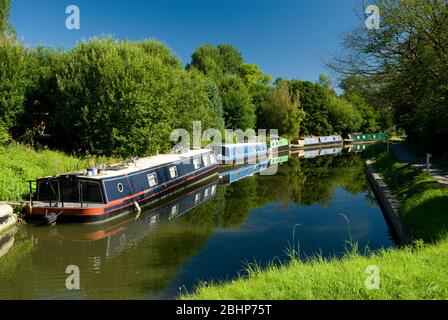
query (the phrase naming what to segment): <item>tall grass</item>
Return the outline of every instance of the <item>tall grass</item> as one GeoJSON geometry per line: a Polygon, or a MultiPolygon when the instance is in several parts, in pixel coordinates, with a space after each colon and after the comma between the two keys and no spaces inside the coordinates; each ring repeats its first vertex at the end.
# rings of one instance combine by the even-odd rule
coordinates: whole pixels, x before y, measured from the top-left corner
{"type": "Polygon", "coordinates": [[[182,299],[210,299],[214,300],[239,299],[305,300],[318,299],[354,299],[358,300],[377,299],[448,299],[448,279],[446,272],[448,257],[448,240],[446,239],[435,245],[426,245],[422,247],[409,247],[402,249],[394,249],[382,250],[367,256],[363,256],[351,250],[343,259],[324,259],[321,255],[302,260],[295,257],[290,263],[283,265],[277,265],[271,264],[265,269],[253,266],[247,270],[248,277],[239,279],[223,284],[216,283],[204,284],[198,288],[194,294],[181,296],[182,299]],[[379,268],[379,289],[369,289],[366,283],[371,275],[368,271],[368,266],[375,266],[379,268]]]}
{"type": "Polygon", "coordinates": [[[96,161],[105,163],[106,159],[98,159],[94,158],[82,159],[67,155],[61,152],[46,150],[41,150],[37,151],[29,147],[18,144],[13,144],[5,147],[0,146],[0,201],[18,201],[26,199],[29,192],[29,187],[28,180],[33,180],[40,177],[62,173],[82,170],[96,161]]]}

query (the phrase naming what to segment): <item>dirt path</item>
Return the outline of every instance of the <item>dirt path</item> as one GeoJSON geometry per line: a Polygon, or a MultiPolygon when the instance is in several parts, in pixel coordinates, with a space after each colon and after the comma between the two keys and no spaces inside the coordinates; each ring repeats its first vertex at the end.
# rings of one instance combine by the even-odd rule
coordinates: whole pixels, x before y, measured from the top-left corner
{"type": "MultiPolygon", "coordinates": [[[[415,168],[419,170],[426,170],[426,158],[422,158],[418,156],[414,153],[408,149],[402,144],[398,143],[391,143],[390,146],[391,149],[399,161],[407,163],[413,163],[411,167],[415,168]]],[[[432,163],[429,170],[429,174],[437,180],[441,184],[446,187],[448,187],[448,168],[440,166],[433,164],[432,163]]]]}

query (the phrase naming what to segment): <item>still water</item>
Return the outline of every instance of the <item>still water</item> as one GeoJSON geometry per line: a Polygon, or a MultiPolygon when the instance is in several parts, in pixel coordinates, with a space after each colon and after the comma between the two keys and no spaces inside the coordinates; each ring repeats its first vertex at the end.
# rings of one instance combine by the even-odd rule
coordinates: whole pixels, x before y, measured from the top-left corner
{"type": "Polygon", "coordinates": [[[287,249],[294,245],[304,257],[319,253],[327,257],[343,255],[348,241],[356,241],[363,252],[390,247],[395,245],[387,224],[368,184],[364,169],[364,160],[361,153],[343,153],[312,158],[289,157],[286,163],[280,165],[275,175],[254,175],[231,184],[220,184],[218,180],[211,180],[152,209],[137,217],[133,214],[111,223],[99,225],[59,225],[52,227],[22,225],[0,236],[0,299],[159,299],[174,298],[181,292],[191,292],[200,281],[230,280],[245,272],[245,264],[255,262],[264,265],[273,261],[288,261],[287,249]],[[70,265],[79,266],[81,290],[66,290],[66,268],[70,265]]]}

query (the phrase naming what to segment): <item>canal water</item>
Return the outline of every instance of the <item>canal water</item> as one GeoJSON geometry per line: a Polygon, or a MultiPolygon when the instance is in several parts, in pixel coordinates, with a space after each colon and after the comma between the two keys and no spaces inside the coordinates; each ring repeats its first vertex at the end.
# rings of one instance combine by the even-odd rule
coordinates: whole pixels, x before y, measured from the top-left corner
{"type": "Polygon", "coordinates": [[[326,257],[340,256],[346,251],[348,242],[356,242],[363,253],[395,245],[387,224],[370,188],[365,174],[363,153],[343,153],[329,155],[319,152],[300,154],[303,158],[293,155],[279,167],[275,175],[260,174],[247,177],[231,184],[220,184],[218,180],[211,180],[169,200],[137,216],[133,214],[105,225],[59,225],[52,227],[33,225],[22,225],[0,236],[0,299],[174,299],[180,293],[191,292],[199,282],[234,280],[239,274],[244,275],[247,264],[255,262],[262,266],[272,262],[288,262],[288,250],[299,248],[302,257],[320,254],[326,257]],[[77,266],[80,272],[80,290],[66,290],[67,266],[77,266]]]}

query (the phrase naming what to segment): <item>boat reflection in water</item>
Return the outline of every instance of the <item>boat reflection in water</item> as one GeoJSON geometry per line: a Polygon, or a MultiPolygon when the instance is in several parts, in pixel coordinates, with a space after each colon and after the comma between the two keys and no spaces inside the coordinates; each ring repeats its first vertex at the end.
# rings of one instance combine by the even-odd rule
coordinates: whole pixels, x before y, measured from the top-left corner
{"type": "Polygon", "coordinates": [[[276,174],[278,165],[280,165],[288,162],[289,158],[289,151],[276,154],[270,158],[266,160],[262,160],[258,162],[252,164],[248,164],[244,166],[237,167],[226,171],[220,172],[219,177],[221,184],[231,184],[249,177],[253,176],[257,174],[266,175],[272,175],[276,174]]]}
{"type": "Polygon", "coordinates": [[[335,155],[340,154],[345,152],[350,153],[359,153],[364,151],[368,149],[371,145],[365,144],[356,144],[354,145],[350,145],[346,148],[341,147],[319,148],[313,149],[295,150],[291,152],[291,154],[300,158],[313,158],[322,156],[335,155]]]}
{"type": "Polygon", "coordinates": [[[65,225],[58,225],[50,228],[46,227],[35,227],[29,230],[32,232],[33,238],[45,240],[60,240],[66,242],[89,242],[91,246],[95,246],[98,251],[99,247],[104,247],[104,256],[109,257],[121,252],[133,246],[141,239],[147,237],[152,230],[160,223],[168,222],[181,216],[193,209],[213,198],[216,194],[218,180],[214,179],[211,181],[206,182],[196,189],[190,190],[185,193],[172,198],[157,206],[144,212],[140,215],[130,214],[118,220],[104,224],[98,225],[84,225],[80,227],[65,225]]]}

